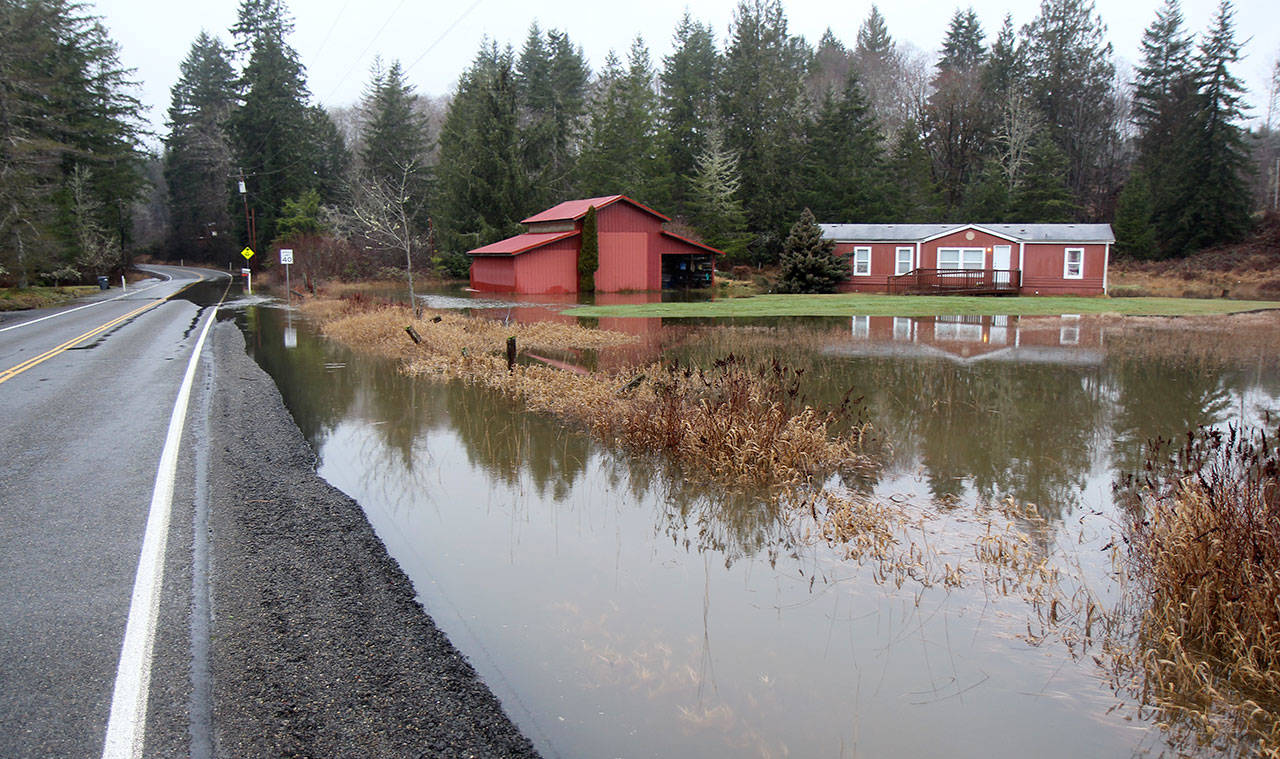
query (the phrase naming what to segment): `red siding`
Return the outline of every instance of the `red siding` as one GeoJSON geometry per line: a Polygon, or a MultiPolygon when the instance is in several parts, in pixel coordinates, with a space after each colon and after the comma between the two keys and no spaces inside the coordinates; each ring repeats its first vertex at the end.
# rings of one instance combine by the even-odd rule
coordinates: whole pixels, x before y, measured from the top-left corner
{"type": "Polygon", "coordinates": [[[471,288],[479,291],[490,292],[502,292],[515,290],[515,261],[513,257],[478,257],[473,257],[470,272],[470,278],[471,288]]]}
{"type": "Polygon", "coordinates": [[[1103,295],[1107,248],[1105,244],[1027,243],[1024,250],[1022,289],[1023,294],[1062,295],[1066,294],[1087,295],[1103,295]],[[1079,279],[1064,279],[1065,252],[1067,248],[1084,248],[1083,277],[1079,279]]]}
{"type": "Polygon", "coordinates": [[[937,249],[942,248],[982,248],[984,252],[984,268],[992,268],[993,247],[997,245],[1012,245],[1010,267],[1017,269],[1018,242],[977,230],[960,230],[940,238],[922,243],[920,268],[937,268],[937,249]]]}
{"type": "Polygon", "coordinates": [[[649,290],[647,265],[650,236],[643,232],[600,232],[599,237],[599,264],[595,278],[596,290],[602,292],[615,292],[627,290],[649,290]]]}
{"type": "Polygon", "coordinates": [[[524,293],[538,294],[571,293],[577,291],[577,260],[580,238],[575,237],[564,240],[515,256],[515,290],[524,293]]]}
{"type": "Polygon", "coordinates": [[[661,219],[626,203],[618,202],[599,210],[597,220],[600,241],[600,257],[602,264],[608,256],[610,260],[606,278],[613,287],[601,287],[598,279],[597,288],[605,291],[628,290],[661,290],[661,266],[658,238],[661,232],[661,219]],[[624,240],[624,253],[616,258],[612,249],[606,254],[606,242],[618,234],[629,236],[614,239],[624,240]],[[640,249],[630,235],[643,234],[645,238],[644,248],[640,249]]]}
{"type": "Polygon", "coordinates": [[[835,252],[848,259],[851,277],[840,285],[840,290],[844,292],[885,292],[888,287],[888,281],[896,272],[896,251],[898,247],[912,247],[914,257],[915,243],[836,243],[835,252]],[[853,249],[862,247],[871,247],[870,272],[867,276],[853,274],[853,249]]]}

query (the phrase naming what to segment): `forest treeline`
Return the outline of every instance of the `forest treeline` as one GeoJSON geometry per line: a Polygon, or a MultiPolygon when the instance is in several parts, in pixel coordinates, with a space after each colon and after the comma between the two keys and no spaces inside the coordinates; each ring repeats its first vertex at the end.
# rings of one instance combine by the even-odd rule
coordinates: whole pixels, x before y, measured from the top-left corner
{"type": "Polygon", "coordinates": [[[259,251],[285,241],[307,250],[332,273],[358,275],[410,261],[464,276],[467,250],[519,231],[518,220],[565,199],[622,193],[673,216],[684,231],[728,252],[735,263],[776,263],[789,227],[807,207],[820,222],[1114,222],[1120,251],[1137,257],[1171,257],[1242,238],[1266,200],[1280,137],[1272,122],[1280,63],[1267,96],[1265,123],[1247,130],[1232,4],[1223,0],[1208,29],[1188,30],[1176,0],[1165,0],[1145,32],[1137,68],[1118,73],[1102,20],[1089,0],[1042,0],[1037,16],[1019,29],[1007,15],[991,29],[970,9],[956,9],[935,56],[896,41],[874,5],[850,45],[828,30],[815,45],[792,33],[779,0],[742,0],[724,40],[688,12],[674,30],[671,54],[655,62],[641,38],[593,72],[567,32],[532,25],[520,49],[486,39],[448,97],[419,96],[399,61],[377,62],[358,105],[326,110],[313,104],[302,63],[289,42],[293,21],[282,0],[242,0],[229,44],[205,32],[194,41],[173,88],[162,157],[143,153],[137,102],[107,32],[85,6],[66,0],[0,0],[1,276],[20,282],[81,276],[124,263],[130,251],[149,244],[168,257],[224,263],[246,244],[259,251]]]}

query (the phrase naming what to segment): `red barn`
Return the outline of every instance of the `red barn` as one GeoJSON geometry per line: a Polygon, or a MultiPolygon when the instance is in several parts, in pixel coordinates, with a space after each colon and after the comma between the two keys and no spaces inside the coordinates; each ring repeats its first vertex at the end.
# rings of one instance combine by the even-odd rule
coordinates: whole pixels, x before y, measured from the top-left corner
{"type": "Polygon", "coordinates": [[[849,257],[851,276],[842,286],[844,291],[938,293],[944,292],[1064,295],[1105,295],[1110,247],[1116,240],[1109,224],[822,224],[823,237],[836,242],[836,252],[849,257]]]}
{"type": "Polygon", "coordinates": [[[713,283],[715,256],[722,252],[665,230],[662,226],[671,219],[625,196],[617,195],[564,202],[521,221],[527,227],[525,233],[469,251],[472,261],[470,271],[471,288],[478,291],[541,294],[578,292],[578,257],[582,242],[582,221],[591,206],[597,209],[598,261],[595,279],[596,292],[645,291],[694,286],[709,286],[713,283]]]}

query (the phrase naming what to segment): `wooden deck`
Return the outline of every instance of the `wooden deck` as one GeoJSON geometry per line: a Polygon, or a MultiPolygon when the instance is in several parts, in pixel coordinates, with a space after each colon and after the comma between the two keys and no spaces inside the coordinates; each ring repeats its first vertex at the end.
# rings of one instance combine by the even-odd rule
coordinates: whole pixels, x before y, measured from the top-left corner
{"type": "Polygon", "coordinates": [[[895,294],[1015,295],[1019,293],[1021,278],[1019,270],[1009,269],[1002,270],[985,269],[917,269],[905,274],[891,277],[888,282],[888,293],[895,294]]]}

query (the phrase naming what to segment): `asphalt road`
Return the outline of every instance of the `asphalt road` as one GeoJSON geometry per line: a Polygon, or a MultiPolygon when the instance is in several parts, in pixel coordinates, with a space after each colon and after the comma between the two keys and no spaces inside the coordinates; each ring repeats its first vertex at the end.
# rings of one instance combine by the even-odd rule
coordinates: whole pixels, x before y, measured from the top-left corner
{"type": "MultiPolygon", "coordinates": [[[[0,757],[101,756],[125,626],[158,464],[175,398],[197,336],[200,319],[226,288],[227,275],[187,268],[154,266],[155,279],[106,291],[88,304],[4,315],[0,323],[0,757]]],[[[185,458],[179,462],[175,491],[192,493],[195,467],[185,458]]],[[[185,710],[188,693],[173,693],[173,711],[185,710]]],[[[164,608],[189,608],[189,602],[170,598],[164,608]]],[[[200,403],[199,382],[191,403],[200,403]]]]}
{"type": "Polygon", "coordinates": [[[228,292],[226,274],[154,265],[155,280],[101,294],[91,303],[0,318],[0,758],[59,757],[236,759],[252,756],[503,757],[537,757],[532,745],[507,718],[502,706],[416,601],[414,588],[376,536],[359,505],[315,474],[313,453],[293,422],[270,377],[249,358],[234,323],[212,324],[211,308],[228,292]],[[167,521],[156,520],[158,502],[170,502],[167,521]],[[164,570],[148,584],[148,568],[164,570]]]}

